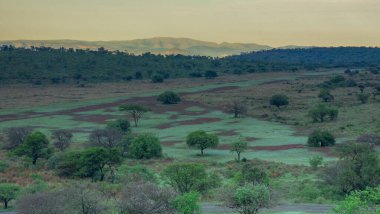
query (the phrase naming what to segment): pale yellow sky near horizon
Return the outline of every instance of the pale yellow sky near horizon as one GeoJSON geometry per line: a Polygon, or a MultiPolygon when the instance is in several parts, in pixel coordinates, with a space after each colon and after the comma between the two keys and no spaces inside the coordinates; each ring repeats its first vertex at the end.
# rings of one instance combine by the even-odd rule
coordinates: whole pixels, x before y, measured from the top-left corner
{"type": "Polygon", "coordinates": [[[97,40],[124,40],[155,37],[159,36],[178,37],[183,37],[216,42],[238,42],[266,44],[274,46],[295,45],[336,46],[342,45],[363,46],[380,46],[380,0],[0,0],[0,40],[31,39],[35,40],[58,39],[97,40]]]}

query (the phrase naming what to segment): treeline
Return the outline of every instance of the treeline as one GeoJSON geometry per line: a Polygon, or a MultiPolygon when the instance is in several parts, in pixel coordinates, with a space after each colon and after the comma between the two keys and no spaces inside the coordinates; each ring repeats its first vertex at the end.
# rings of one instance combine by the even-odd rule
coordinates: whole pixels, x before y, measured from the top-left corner
{"type": "Polygon", "coordinates": [[[273,63],[285,63],[295,65],[301,65],[313,67],[376,67],[380,66],[380,48],[360,47],[319,47],[317,48],[289,49],[275,49],[242,54],[241,55],[233,56],[231,58],[242,61],[273,63]]]}
{"type": "Polygon", "coordinates": [[[129,81],[137,79],[162,79],[184,77],[200,77],[213,78],[218,75],[207,76],[211,73],[222,74],[228,73],[235,74],[274,71],[314,70],[320,68],[348,67],[378,69],[380,62],[380,48],[320,48],[285,50],[276,50],[263,51],[222,58],[217,58],[198,56],[170,55],[166,56],[147,53],[140,55],[135,55],[118,51],[110,51],[100,48],[96,51],[89,50],[41,47],[17,48],[10,46],[1,46],[0,51],[0,83],[24,83],[43,84],[76,83],[114,81],[129,81]]]}

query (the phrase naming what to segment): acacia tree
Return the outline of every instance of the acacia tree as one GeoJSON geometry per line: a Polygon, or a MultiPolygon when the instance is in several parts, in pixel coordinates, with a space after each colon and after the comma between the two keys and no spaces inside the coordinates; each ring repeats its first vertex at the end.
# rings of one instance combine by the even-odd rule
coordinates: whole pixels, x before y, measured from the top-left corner
{"type": "Polygon", "coordinates": [[[35,132],[28,135],[28,136],[24,142],[17,148],[16,153],[16,154],[21,156],[25,156],[32,159],[32,164],[35,165],[38,159],[41,158],[47,157],[50,153],[51,152],[48,147],[49,143],[48,139],[47,138],[43,133],[39,132],[35,132]]]}
{"type": "Polygon", "coordinates": [[[242,102],[239,100],[233,100],[232,102],[226,105],[227,111],[230,113],[234,114],[234,117],[237,118],[246,113],[247,111],[247,109],[243,102],[242,102]]]}
{"type": "Polygon", "coordinates": [[[119,130],[114,128],[107,128],[103,129],[96,129],[92,131],[89,137],[89,141],[90,145],[100,147],[107,148],[109,149],[117,147],[118,145],[121,141],[123,137],[123,133],[119,130]]]}
{"type": "Polygon", "coordinates": [[[141,119],[146,112],[150,111],[150,109],[141,105],[135,104],[126,104],[119,107],[120,112],[121,111],[126,111],[134,121],[135,126],[137,127],[138,125],[139,120],[141,119]]]}
{"type": "Polygon", "coordinates": [[[15,199],[17,194],[20,189],[20,186],[16,184],[8,183],[0,183],[0,201],[2,201],[4,205],[5,210],[6,209],[8,208],[8,204],[11,200],[15,199]]]}
{"type": "Polygon", "coordinates": [[[204,131],[200,130],[199,131],[195,131],[191,133],[187,136],[186,142],[189,147],[195,147],[201,150],[201,154],[203,157],[204,152],[203,151],[208,148],[214,148],[218,146],[219,140],[217,136],[212,134],[208,134],[204,131]]]}
{"type": "Polygon", "coordinates": [[[248,143],[245,141],[239,140],[237,141],[236,141],[232,143],[231,144],[231,152],[235,152],[237,155],[237,161],[240,162],[241,157],[241,153],[245,151],[248,147],[248,143]]]}
{"type": "Polygon", "coordinates": [[[70,146],[73,135],[70,131],[66,130],[57,130],[53,131],[52,135],[55,140],[53,144],[55,147],[61,151],[63,151],[70,146]]]}

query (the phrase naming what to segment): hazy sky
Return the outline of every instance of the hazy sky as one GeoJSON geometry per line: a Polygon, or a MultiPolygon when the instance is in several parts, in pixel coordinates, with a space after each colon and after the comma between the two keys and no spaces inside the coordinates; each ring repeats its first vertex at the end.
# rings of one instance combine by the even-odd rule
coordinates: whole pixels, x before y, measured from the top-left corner
{"type": "Polygon", "coordinates": [[[380,0],[0,0],[0,40],[27,39],[67,39],[90,40],[123,40],[161,36],[180,37],[187,37],[196,39],[220,42],[251,42],[278,46],[295,44],[300,45],[351,45],[380,46],[380,0]]]}

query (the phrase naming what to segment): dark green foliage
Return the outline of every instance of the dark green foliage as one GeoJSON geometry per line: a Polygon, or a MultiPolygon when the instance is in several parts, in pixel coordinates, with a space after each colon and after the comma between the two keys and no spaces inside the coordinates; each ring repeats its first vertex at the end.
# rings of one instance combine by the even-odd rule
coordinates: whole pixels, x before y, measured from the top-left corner
{"type": "Polygon", "coordinates": [[[188,75],[191,77],[198,78],[203,77],[203,74],[200,72],[192,72],[188,75]]]}
{"type": "Polygon", "coordinates": [[[270,191],[268,187],[262,184],[258,185],[247,184],[237,188],[234,192],[229,194],[226,202],[228,206],[243,214],[257,214],[262,208],[269,207],[271,199],[270,195],[270,191]]]}
{"type": "Polygon", "coordinates": [[[365,190],[352,192],[333,210],[334,212],[339,214],[348,213],[361,213],[366,214],[375,213],[379,213],[380,209],[380,186],[378,186],[374,188],[366,188],[365,190]]]}
{"type": "Polygon", "coordinates": [[[289,100],[287,96],[282,94],[276,94],[278,95],[273,95],[270,100],[270,105],[277,106],[275,107],[280,108],[282,106],[287,106],[289,104],[289,100]]]}
{"type": "Polygon", "coordinates": [[[309,111],[309,115],[313,120],[313,122],[324,122],[327,120],[328,120],[332,121],[337,119],[339,113],[337,109],[331,107],[327,107],[326,105],[321,104],[319,105],[309,111]]]}
{"type": "Polygon", "coordinates": [[[151,79],[151,82],[154,83],[160,83],[164,82],[164,79],[161,75],[157,74],[155,75],[153,75],[151,79]]]}
{"type": "Polygon", "coordinates": [[[131,127],[130,122],[126,119],[118,119],[114,121],[111,121],[111,122],[107,124],[107,126],[112,128],[117,129],[123,132],[127,132],[130,131],[131,127]]]}
{"type": "Polygon", "coordinates": [[[32,164],[35,165],[38,159],[48,157],[51,152],[52,151],[48,148],[49,142],[47,138],[43,133],[39,132],[34,132],[30,134],[29,134],[23,143],[17,148],[15,152],[16,154],[21,156],[25,156],[31,159],[32,160],[32,164]]]}
{"type": "Polygon", "coordinates": [[[129,115],[134,121],[135,126],[137,127],[138,125],[139,120],[141,119],[146,112],[150,111],[150,109],[144,106],[136,104],[126,104],[119,107],[120,112],[121,111],[126,111],[129,115]]]}
{"type": "Polygon", "coordinates": [[[318,97],[322,99],[325,102],[330,102],[334,100],[334,96],[332,95],[331,94],[329,89],[324,89],[326,88],[322,89],[321,89],[319,94],[318,97]]]}
{"type": "Polygon", "coordinates": [[[90,148],[80,152],[71,152],[65,155],[59,163],[57,167],[57,171],[59,176],[74,177],[88,177],[94,180],[98,180],[103,181],[107,173],[110,172],[113,174],[113,168],[121,163],[122,159],[122,153],[117,149],[94,148],[90,148]]]}
{"type": "Polygon", "coordinates": [[[335,138],[330,132],[321,130],[318,130],[314,131],[310,134],[308,139],[307,144],[312,147],[324,147],[331,146],[335,145],[335,138]]]}
{"type": "Polygon", "coordinates": [[[364,91],[366,87],[364,84],[359,84],[358,87],[361,93],[364,93],[364,91]]]}
{"type": "Polygon", "coordinates": [[[326,169],[325,174],[325,179],[326,183],[331,185],[335,187],[337,191],[343,194],[346,194],[352,191],[359,190],[363,190],[368,187],[373,187],[379,184],[380,176],[380,161],[377,153],[373,145],[364,143],[345,143],[347,144],[342,144],[337,148],[337,152],[339,156],[340,160],[335,165],[331,167],[326,169]]]}
{"type": "Polygon", "coordinates": [[[368,102],[370,96],[369,94],[361,93],[357,95],[357,99],[363,104],[369,103],[368,102]]]}
{"type": "Polygon", "coordinates": [[[16,184],[8,183],[0,183],[0,201],[3,202],[5,210],[6,209],[8,208],[8,203],[12,200],[16,198],[17,194],[20,189],[20,186],[16,184]]]}
{"type": "Polygon", "coordinates": [[[203,155],[203,150],[207,149],[208,148],[214,148],[218,146],[219,140],[217,136],[212,134],[208,134],[204,131],[200,130],[199,131],[195,131],[189,134],[186,139],[186,142],[189,147],[193,147],[197,148],[201,150],[201,155],[203,155]]]}
{"type": "Polygon", "coordinates": [[[204,73],[204,77],[207,79],[213,79],[217,77],[218,77],[218,75],[216,71],[208,70],[204,73]]]}
{"type": "Polygon", "coordinates": [[[160,142],[158,138],[152,134],[151,134],[145,133],[147,134],[142,134],[137,137],[132,143],[129,148],[129,152],[130,156],[136,159],[144,159],[157,158],[162,156],[162,148],[160,142]]]}
{"type": "Polygon", "coordinates": [[[241,171],[243,180],[244,182],[254,184],[252,185],[261,184],[268,184],[269,182],[269,178],[265,170],[251,164],[244,164],[241,171]]]}
{"type": "Polygon", "coordinates": [[[176,197],[173,201],[173,205],[180,214],[191,214],[198,213],[200,210],[199,199],[200,201],[200,194],[197,192],[188,192],[176,197]]]}
{"type": "Polygon", "coordinates": [[[164,92],[157,97],[157,101],[158,101],[164,104],[176,104],[182,101],[181,100],[181,99],[179,95],[174,92],[170,91],[166,91],[164,92]]]}
{"type": "Polygon", "coordinates": [[[164,169],[163,174],[168,179],[171,186],[177,190],[182,193],[184,193],[192,191],[197,191],[197,187],[199,187],[200,183],[204,182],[207,178],[207,174],[204,166],[199,164],[187,163],[178,163],[180,164],[175,164],[171,165],[164,169]]]}

